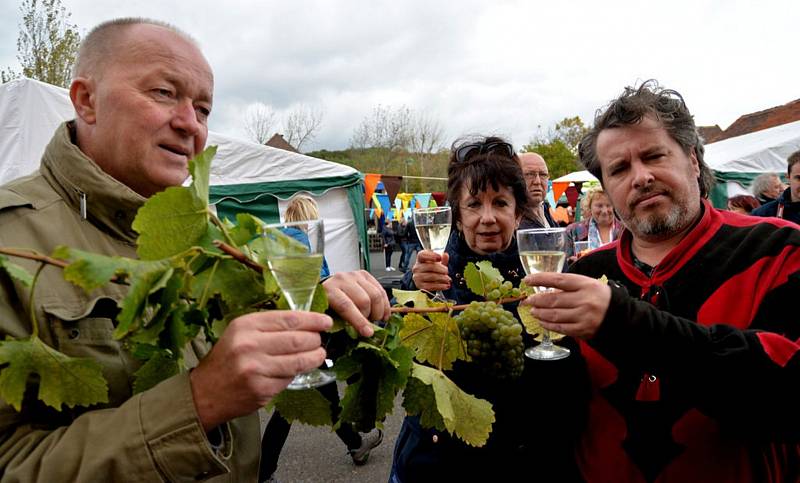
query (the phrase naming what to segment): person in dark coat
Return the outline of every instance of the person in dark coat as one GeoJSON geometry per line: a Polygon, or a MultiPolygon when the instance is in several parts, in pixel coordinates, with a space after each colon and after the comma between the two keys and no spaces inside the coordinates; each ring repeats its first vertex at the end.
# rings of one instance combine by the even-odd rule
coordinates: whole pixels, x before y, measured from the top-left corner
{"type": "MultiPolygon", "coordinates": [[[[496,418],[488,442],[481,448],[471,447],[446,432],[424,427],[417,416],[406,417],[396,442],[390,479],[392,483],[439,481],[517,481],[525,474],[538,481],[577,481],[577,465],[573,457],[573,444],[585,419],[585,405],[588,398],[588,378],[581,357],[571,357],[560,361],[536,361],[526,358],[522,375],[516,379],[492,377],[476,363],[458,361],[447,375],[466,392],[492,403],[496,418]]],[[[489,137],[472,142],[454,144],[448,170],[448,200],[453,212],[453,229],[444,254],[439,255],[429,250],[420,250],[413,268],[403,277],[402,288],[408,290],[443,291],[446,298],[461,304],[481,299],[467,288],[463,274],[467,263],[487,260],[516,286],[524,275],[515,239],[515,230],[528,208],[529,201],[521,170],[511,145],[499,138],[489,137]]],[[[534,343],[531,337],[522,333],[528,347],[534,343]]],[[[516,304],[507,304],[505,308],[515,314],[516,304]]],[[[578,349],[574,341],[564,341],[565,345],[578,349]]]]}
{"type": "Polygon", "coordinates": [[[790,155],[787,161],[788,167],[789,187],[775,200],[767,203],[752,211],[752,216],[771,217],[776,217],[784,219],[800,224],[800,151],[797,151],[790,155]]]}

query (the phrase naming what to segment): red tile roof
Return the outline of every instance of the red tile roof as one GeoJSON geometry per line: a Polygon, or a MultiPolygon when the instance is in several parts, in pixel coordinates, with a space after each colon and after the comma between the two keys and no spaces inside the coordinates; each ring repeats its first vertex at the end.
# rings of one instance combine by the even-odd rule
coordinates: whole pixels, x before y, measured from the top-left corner
{"type": "Polygon", "coordinates": [[[707,143],[713,142],[774,127],[780,125],[800,120],[800,98],[786,104],[768,109],[744,115],[740,117],[732,124],[720,134],[711,141],[706,138],[707,143]]]}

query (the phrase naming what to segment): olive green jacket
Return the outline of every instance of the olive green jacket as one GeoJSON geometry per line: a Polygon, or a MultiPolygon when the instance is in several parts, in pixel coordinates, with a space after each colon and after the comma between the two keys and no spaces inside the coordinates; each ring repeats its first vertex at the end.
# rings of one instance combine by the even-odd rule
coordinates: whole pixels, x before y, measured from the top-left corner
{"type": "MultiPolygon", "coordinates": [[[[0,481],[80,482],[191,481],[210,479],[214,481],[256,481],[258,468],[260,427],[257,414],[233,421],[219,430],[221,444],[211,445],[197,417],[187,372],[181,373],[144,392],[132,395],[132,375],[140,365],[113,338],[117,301],[125,295],[126,287],[110,284],[88,294],[64,280],[60,269],[49,265],[41,272],[35,291],[34,310],[41,340],[69,356],[90,357],[102,363],[109,388],[109,403],[101,407],[54,410],[37,402],[34,391],[28,391],[20,413],[0,398],[0,481]]],[[[30,248],[49,255],[58,244],[102,254],[135,257],[135,234],[130,225],[145,199],[105,173],[73,144],[68,123],[60,126],[44,153],[39,172],[0,187],[0,247],[30,248]],[[81,215],[81,198],[85,198],[85,219],[81,215]]],[[[30,292],[0,272],[0,337],[26,338],[32,333],[29,312],[30,292]]],[[[191,368],[205,352],[205,345],[199,339],[184,356],[191,368]]],[[[25,260],[14,260],[33,273],[39,264],[25,260]]]]}

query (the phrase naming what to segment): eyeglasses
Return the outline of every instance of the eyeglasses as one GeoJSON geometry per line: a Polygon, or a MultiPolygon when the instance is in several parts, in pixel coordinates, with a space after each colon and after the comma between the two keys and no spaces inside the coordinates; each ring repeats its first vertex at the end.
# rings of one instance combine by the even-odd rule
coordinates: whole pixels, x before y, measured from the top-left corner
{"type": "Polygon", "coordinates": [[[545,172],[541,172],[531,171],[529,172],[524,172],[523,175],[526,179],[528,179],[532,180],[538,178],[543,180],[547,180],[549,177],[549,173],[545,172]]]}
{"type": "Polygon", "coordinates": [[[462,146],[457,149],[455,153],[456,162],[460,163],[465,162],[471,157],[475,155],[488,154],[494,154],[503,156],[514,159],[514,152],[513,147],[511,144],[504,142],[490,142],[488,143],[473,143],[462,146]]]}

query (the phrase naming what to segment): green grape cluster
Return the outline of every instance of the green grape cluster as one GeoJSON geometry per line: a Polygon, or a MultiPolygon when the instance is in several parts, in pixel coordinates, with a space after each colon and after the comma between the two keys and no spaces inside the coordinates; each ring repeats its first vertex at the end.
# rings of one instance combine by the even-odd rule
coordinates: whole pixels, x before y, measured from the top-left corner
{"type": "Polygon", "coordinates": [[[504,298],[515,297],[520,296],[520,289],[513,287],[513,284],[509,281],[503,281],[502,284],[499,280],[493,279],[486,284],[486,293],[485,298],[490,301],[497,301],[504,298]]]}
{"type": "Polygon", "coordinates": [[[513,315],[494,302],[473,302],[455,318],[459,325],[462,338],[466,344],[467,352],[475,363],[479,365],[488,375],[502,379],[513,379],[518,377],[522,374],[524,362],[523,355],[524,348],[522,334],[523,328],[513,315]]]}

